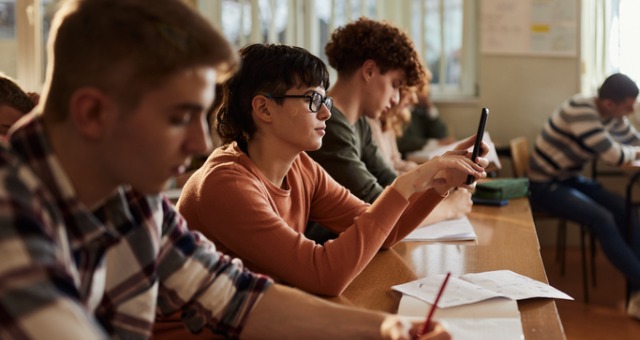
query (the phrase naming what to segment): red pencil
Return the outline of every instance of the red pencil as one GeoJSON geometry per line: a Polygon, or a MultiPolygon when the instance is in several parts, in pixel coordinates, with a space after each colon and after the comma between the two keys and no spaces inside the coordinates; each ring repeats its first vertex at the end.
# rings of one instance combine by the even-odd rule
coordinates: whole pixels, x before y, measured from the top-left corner
{"type": "Polygon", "coordinates": [[[452,273],[448,272],[441,286],[434,302],[430,309],[425,322],[422,328],[418,334],[418,338],[419,337],[425,334],[428,330],[429,329],[432,318],[435,311],[438,303],[440,299],[447,284],[449,278],[451,274],[452,273]]]}

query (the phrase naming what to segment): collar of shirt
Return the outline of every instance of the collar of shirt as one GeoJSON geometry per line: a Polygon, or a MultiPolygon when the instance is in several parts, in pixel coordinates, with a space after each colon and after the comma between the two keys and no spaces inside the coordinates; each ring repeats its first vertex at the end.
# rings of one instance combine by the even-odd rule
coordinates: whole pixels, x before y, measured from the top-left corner
{"type": "MultiPolygon", "coordinates": [[[[105,216],[90,211],[78,200],[71,181],[63,169],[50,144],[45,133],[41,115],[31,115],[28,120],[12,133],[9,139],[12,148],[35,174],[41,181],[61,212],[69,238],[71,249],[76,250],[86,244],[98,241],[107,246],[117,240],[117,232],[108,229],[104,219],[98,219],[105,216]]],[[[117,196],[122,195],[122,190],[118,190],[117,196]]],[[[119,199],[115,197],[111,199],[119,199]]]]}

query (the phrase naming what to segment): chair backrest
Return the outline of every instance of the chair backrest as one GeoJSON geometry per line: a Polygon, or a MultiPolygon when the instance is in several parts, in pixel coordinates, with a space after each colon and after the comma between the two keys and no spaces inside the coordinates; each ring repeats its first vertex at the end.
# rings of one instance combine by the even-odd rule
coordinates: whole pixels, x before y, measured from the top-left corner
{"type": "Polygon", "coordinates": [[[528,168],[529,158],[529,149],[528,142],[526,138],[521,136],[515,138],[510,141],[510,145],[511,158],[513,173],[514,177],[526,177],[528,168]]]}

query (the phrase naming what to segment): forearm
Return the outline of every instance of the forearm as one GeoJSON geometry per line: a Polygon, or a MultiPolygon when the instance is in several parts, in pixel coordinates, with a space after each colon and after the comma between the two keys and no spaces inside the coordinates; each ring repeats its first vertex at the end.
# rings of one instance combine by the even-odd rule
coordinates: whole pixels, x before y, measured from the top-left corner
{"type": "Polygon", "coordinates": [[[467,190],[462,188],[454,191],[437,206],[434,209],[425,219],[422,224],[427,225],[450,219],[461,218],[470,212],[473,205],[471,198],[471,193],[467,190]]]}
{"type": "Polygon", "coordinates": [[[423,221],[423,225],[428,225],[451,219],[453,216],[452,212],[448,209],[441,205],[440,205],[434,209],[423,221]]]}
{"type": "Polygon", "coordinates": [[[250,313],[240,338],[251,338],[304,339],[378,339],[382,338],[381,326],[387,315],[382,313],[350,308],[327,301],[305,293],[299,290],[276,284],[269,288],[250,313]]]}

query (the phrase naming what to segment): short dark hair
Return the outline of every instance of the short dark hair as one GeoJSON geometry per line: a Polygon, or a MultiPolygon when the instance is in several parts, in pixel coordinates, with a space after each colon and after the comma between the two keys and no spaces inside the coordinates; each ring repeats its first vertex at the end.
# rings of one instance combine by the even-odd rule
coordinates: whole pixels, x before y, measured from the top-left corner
{"type": "Polygon", "coordinates": [[[633,80],[627,76],[621,73],[615,73],[606,78],[598,90],[598,99],[609,99],[616,103],[619,103],[630,98],[637,98],[639,92],[639,88],[633,80]]]}
{"type": "Polygon", "coordinates": [[[399,69],[403,70],[406,76],[406,86],[420,86],[426,79],[426,72],[412,41],[407,33],[388,23],[362,17],[356,21],[350,23],[337,29],[332,33],[331,38],[325,48],[329,63],[340,74],[350,75],[362,65],[368,59],[374,60],[382,73],[392,70],[399,69]]]}
{"type": "Polygon", "coordinates": [[[162,80],[190,67],[209,66],[215,67],[219,74],[225,75],[236,69],[237,57],[235,50],[219,31],[215,29],[200,15],[179,0],[67,0],[54,17],[48,45],[49,66],[44,94],[46,115],[54,114],[52,120],[62,120],[66,118],[70,98],[74,91],[85,86],[95,87],[112,96],[122,104],[129,108],[135,107],[143,94],[162,84],[162,80]]]}
{"type": "Polygon", "coordinates": [[[9,106],[16,109],[24,114],[28,113],[34,108],[35,104],[31,98],[10,78],[1,74],[0,75],[0,106],[5,105],[9,106]]]}
{"type": "MultiPolygon", "coordinates": [[[[326,90],[329,86],[329,75],[326,66],[321,59],[302,48],[277,44],[251,44],[240,50],[241,64],[240,70],[222,85],[223,95],[221,106],[217,114],[216,129],[223,143],[227,144],[236,141],[242,145],[254,135],[256,129],[252,116],[252,99],[259,94],[270,94],[274,96],[280,96],[293,87],[306,86],[323,86],[326,90]]],[[[283,99],[274,99],[280,105],[283,99]]]]}

